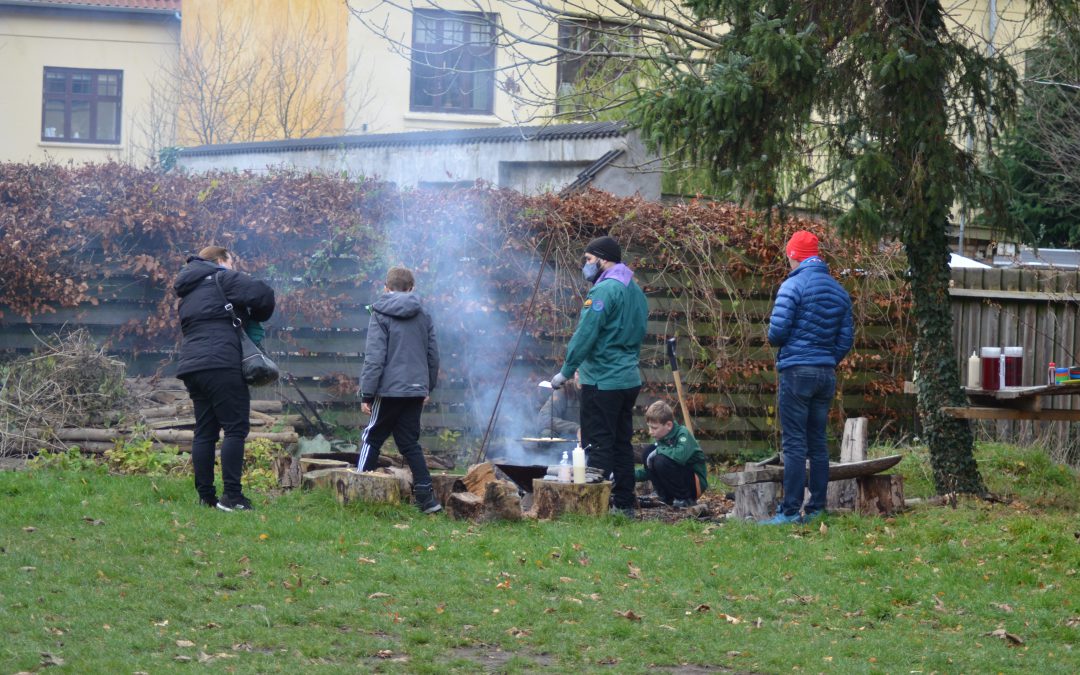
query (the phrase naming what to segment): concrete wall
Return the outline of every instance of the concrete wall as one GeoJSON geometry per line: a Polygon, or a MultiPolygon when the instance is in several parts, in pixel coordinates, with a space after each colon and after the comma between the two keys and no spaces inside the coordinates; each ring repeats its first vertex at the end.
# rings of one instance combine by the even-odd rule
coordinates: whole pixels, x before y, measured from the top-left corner
{"type": "Polygon", "coordinates": [[[36,162],[53,161],[97,162],[111,160],[139,162],[148,145],[140,124],[149,100],[150,82],[177,53],[179,22],[173,17],[105,12],[71,11],[0,6],[0,93],[0,161],[36,162]],[[41,140],[43,71],[45,66],[123,70],[121,141],[116,145],[47,142],[41,140]]]}

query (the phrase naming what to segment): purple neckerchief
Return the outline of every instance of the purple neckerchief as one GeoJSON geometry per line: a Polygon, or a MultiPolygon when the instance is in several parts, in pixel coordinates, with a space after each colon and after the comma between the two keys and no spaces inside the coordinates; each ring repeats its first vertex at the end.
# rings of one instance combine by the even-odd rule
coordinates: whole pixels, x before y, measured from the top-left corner
{"type": "Polygon", "coordinates": [[[625,286],[628,286],[632,279],[634,272],[624,264],[618,263],[613,267],[604,272],[595,283],[597,284],[606,279],[611,278],[617,280],[625,286]]]}

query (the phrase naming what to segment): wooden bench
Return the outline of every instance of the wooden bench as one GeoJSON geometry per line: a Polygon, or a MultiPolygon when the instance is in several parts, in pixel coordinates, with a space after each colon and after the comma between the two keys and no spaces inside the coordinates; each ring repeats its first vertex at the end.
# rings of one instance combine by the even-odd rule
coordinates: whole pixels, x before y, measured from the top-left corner
{"type": "MultiPolygon", "coordinates": [[[[900,463],[902,455],[894,455],[869,460],[865,459],[867,420],[863,418],[849,418],[845,424],[845,431],[841,449],[841,463],[830,463],[827,511],[854,510],[863,514],[882,515],[894,513],[904,507],[902,475],[876,475],[900,463]]],[[[747,464],[744,471],[731,473],[720,477],[723,482],[735,488],[735,506],[732,517],[751,520],[762,520],[772,516],[780,496],[784,470],[777,455],[761,462],[747,464]]]]}

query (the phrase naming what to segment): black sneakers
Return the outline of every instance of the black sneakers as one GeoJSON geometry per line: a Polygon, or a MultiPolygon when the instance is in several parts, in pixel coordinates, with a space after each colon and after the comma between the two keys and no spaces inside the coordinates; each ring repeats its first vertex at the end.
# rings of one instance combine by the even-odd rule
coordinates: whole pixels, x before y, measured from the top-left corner
{"type": "Polygon", "coordinates": [[[435,498],[433,492],[430,488],[414,488],[413,494],[414,502],[421,511],[426,514],[436,513],[442,510],[442,506],[435,498]]]}
{"type": "Polygon", "coordinates": [[[217,508],[227,512],[238,511],[249,511],[254,509],[250,501],[242,495],[235,497],[231,497],[226,494],[219,499],[216,504],[217,508]]]}
{"type": "Polygon", "coordinates": [[[204,498],[200,497],[199,501],[200,505],[210,508],[214,508],[218,505],[218,501],[216,497],[204,498]]]}

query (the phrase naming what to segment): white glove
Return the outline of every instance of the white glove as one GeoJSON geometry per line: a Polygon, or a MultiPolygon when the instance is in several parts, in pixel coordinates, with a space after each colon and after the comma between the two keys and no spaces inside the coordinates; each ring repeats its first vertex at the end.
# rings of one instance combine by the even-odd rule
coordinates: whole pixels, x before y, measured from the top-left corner
{"type": "Polygon", "coordinates": [[[557,390],[561,388],[567,381],[568,379],[559,372],[551,378],[551,385],[552,389],[557,390]]]}

